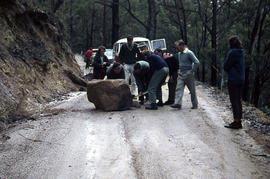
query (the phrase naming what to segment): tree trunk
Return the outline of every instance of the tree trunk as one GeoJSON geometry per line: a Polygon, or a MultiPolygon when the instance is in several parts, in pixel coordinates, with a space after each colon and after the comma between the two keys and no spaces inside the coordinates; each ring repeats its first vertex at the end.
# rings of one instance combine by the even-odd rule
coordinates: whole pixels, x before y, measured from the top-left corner
{"type": "Polygon", "coordinates": [[[85,35],[85,43],[84,43],[85,45],[83,50],[88,50],[90,47],[90,41],[89,37],[90,39],[89,28],[90,24],[89,20],[85,15],[83,18],[84,24],[83,29],[85,29],[85,31],[81,33],[84,33],[85,35]]]}
{"type": "Polygon", "coordinates": [[[112,5],[112,40],[111,44],[113,45],[119,38],[119,0],[113,0],[112,5]]]}
{"type": "Polygon", "coordinates": [[[257,8],[255,20],[253,28],[251,34],[250,38],[250,42],[248,52],[248,53],[250,56],[253,52],[253,48],[255,41],[256,37],[259,27],[261,13],[261,9],[262,3],[263,0],[260,0],[257,8]]]}
{"type": "Polygon", "coordinates": [[[50,0],[50,12],[54,12],[54,4],[55,4],[54,0],[50,0]]]}
{"type": "Polygon", "coordinates": [[[178,6],[178,1],[176,0],[174,0],[174,3],[176,11],[177,18],[179,27],[180,36],[184,41],[184,32],[181,21],[181,17],[179,12],[178,9],[180,9],[179,4],[178,6]]]}
{"type": "Polygon", "coordinates": [[[249,88],[248,90],[249,86],[249,79],[250,65],[247,65],[245,69],[245,80],[243,92],[242,98],[244,101],[248,101],[249,100],[249,96],[248,98],[249,94],[249,88]]]}
{"type": "MultiPolygon", "coordinates": [[[[55,4],[54,2],[53,11],[53,13],[57,13],[55,12],[60,8],[64,1],[65,0],[57,0],[55,4]]],[[[53,1],[54,1],[55,0],[53,0],[53,1]]]]}
{"type": "Polygon", "coordinates": [[[90,34],[89,36],[89,24],[90,23],[86,22],[86,40],[85,45],[86,43],[85,49],[89,49],[90,45],[89,38],[90,34]]]}
{"type": "MultiPolygon", "coordinates": [[[[254,103],[255,107],[258,107],[260,95],[261,95],[261,90],[264,84],[264,82],[261,82],[261,80],[263,77],[263,76],[260,72],[263,70],[260,67],[262,62],[257,62],[255,70],[255,79],[253,83],[252,103],[253,105],[254,103]]],[[[263,34],[263,29],[264,23],[267,13],[267,11],[265,7],[264,7],[261,20],[260,21],[258,25],[259,27],[257,42],[257,44],[256,51],[258,55],[260,54],[261,50],[261,41],[263,34]]]]}
{"type": "Polygon", "coordinates": [[[72,7],[73,3],[73,0],[70,0],[70,5],[69,9],[70,7],[69,12],[69,40],[72,46],[73,29],[73,14],[72,9],[73,5],[72,7]]]}
{"type": "Polygon", "coordinates": [[[254,87],[252,88],[254,88],[252,98],[252,105],[253,103],[255,107],[258,107],[259,99],[261,91],[260,78],[260,77],[256,75],[254,83],[254,87]]]}
{"type": "MultiPolygon", "coordinates": [[[[261,12],[262,0],[260,0],[258,4],[255,20],[254,24],[250,37],[250,41],[247,55],[251,56],[253,52],[253,48],[255,41],[256,36],[259,28],[259,24],[261,12]]],[[[245,82],[244,86],[243,97],[242,95],[243,100],[248,101],[249,99],[248,94],[249,96],[249,86],[250,80],[249,78],[250,64],[246,64],[245,73],[245,82]]]]}
{"type": "MultiPolygon", "coordinates": [[[[206,46],[207,33],[207,29],[206,24],[203,26],[202,37],[202,47],[205,48],[206,46]]],[[[202,63],[202,82],[206,82],[206,66],[205,59],[203,56],[202,63]]],[[[207,16],[205,14],[205,21],[207,20],[207,16]]]]}
{"type": "Polygon", "coordinates": [[[148,19],[147,32],[146,37],[150,39],[151,40],[155,39],[156,37],[156,27],[157,21],[156,17],[157,15],[156,8],[156,4],[155,0],[148,0],[148,19]]]}
{"type": "Polygon", "coordinates": [[[188,42],[187,33],[187,27],[186,16],[186,12],[184,6],[183,0],[180,0],[181,8],[182,8],[183,22],[183,39],[187,45],[188,42]]]}
{"type": "Polygon", "coordinates": [[[211,84],[212,86],[216,86],[217,84],[217,67],[216,60],[217,56],[216,51],[217,44],[216,44],[217,22],[217,0],[213,0],[212,3],[213,8],[212,11],[213,16],[212,18],[212,22],[211,39],[211,45],[213,52],[212,50],[211,61],[211,84]]]}
{"type": "Polygon", "coordinates": [[[107,17],[106,13],[107,15],[106,11],[107,13],[106,5],[104,5],[103,10],[103,28],[102,32],[103,40],[103,45],[106,46],[107,39],[106,36],[106,17],[107,17]]]}
{"type": "Polygon", "coordinates": [[[96,16],[95,2],[94,4],[93,2],[92,11],[92,16],[91,14],[92,18],[91,22],[90,35],[90,46],[94,47],[93,46],[93,42],[94,30],[94,24],[96,16]]]}

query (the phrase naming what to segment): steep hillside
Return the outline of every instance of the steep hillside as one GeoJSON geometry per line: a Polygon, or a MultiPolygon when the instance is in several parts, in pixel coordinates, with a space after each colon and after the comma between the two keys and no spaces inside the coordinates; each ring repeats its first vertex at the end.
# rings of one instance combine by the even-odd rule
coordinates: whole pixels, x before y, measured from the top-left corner
{"type": "Polygon", "coordinates": [[[68,45],[63,39],[62,32],[62,25],[53,17],[51,17],[39,9],[32,9],[25,4],[22,4],[15,0],[0,1],[0,117],[5,117],[12,116],[31,111],[38,108],[40,104],[50,101],[57,95],[71,91],[77,90],[78,87],[66,76],[71,73],[80,75],[80,70],[68,45]]]}

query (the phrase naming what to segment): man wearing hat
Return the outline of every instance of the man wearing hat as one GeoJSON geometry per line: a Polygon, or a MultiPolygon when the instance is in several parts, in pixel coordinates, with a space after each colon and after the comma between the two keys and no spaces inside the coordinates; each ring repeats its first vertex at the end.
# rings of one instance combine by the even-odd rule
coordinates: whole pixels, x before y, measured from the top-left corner
{"type": "Polygon", "coordinates": [[[118,62],[114,62],[107,70],[107,79],[125,79],[125,74],[123,66],[119,63],[118,62]]]}
{"type": "Polygon", "coordinates": [[[136,44],[133,43],[133,36],[129,35],[128,35],[127,39],[127,43],[122,45],[120,50],[119,57],[121,62],[124,66],[125,74],[125,79],[128,84],[130,79],[131,81],[131,93],[134,97],[135,96],[136,90],[136,85],[135,78],[133,74],[134,70],[134,66],[137,61],[137,59],[140,55],[140,52],[136,44]]]}

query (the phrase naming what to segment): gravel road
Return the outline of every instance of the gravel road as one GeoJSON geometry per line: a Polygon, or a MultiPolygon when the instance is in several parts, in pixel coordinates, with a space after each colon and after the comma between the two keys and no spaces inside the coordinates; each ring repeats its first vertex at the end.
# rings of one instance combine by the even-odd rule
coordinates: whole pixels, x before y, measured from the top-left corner
{"type": "MultiPolygon", "coordinates": [[[[236,131],[224,128],[224,121],[231,117],[231,112],[211,98],[204,87],[198,85],[197,89],[199,104],[199,109],[191,110],[190,95],[185,91],[182,110],[171,109],[167,106],[161,107],[156,111],[148,111],[143,108],[134,108],[126,111],[106,112],[95,110],[94,105],[88,101],[85,92],[71,93],[66,99],[50,104],[49,110],[34,121],[25,121],[5,133],[10,139],[0,141],[0,178],[54,178],[65,179],[69,178],[112,179],[126,179],[139,178],[146,179],[205,178],[222,178],[226,179],[239,178],[270,178],[269,172],[270,164],[269,159],[260,157],[266,152],[247,134],[246,129],[236,131]]],[[[164,87],[164,100],[168,91],[164,87]]]]}

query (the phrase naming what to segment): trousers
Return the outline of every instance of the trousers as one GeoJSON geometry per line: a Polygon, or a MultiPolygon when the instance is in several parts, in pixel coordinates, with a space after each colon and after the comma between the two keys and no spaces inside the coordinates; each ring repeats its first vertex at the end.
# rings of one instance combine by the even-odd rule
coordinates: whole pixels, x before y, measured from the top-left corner
{"type": "Polygon", "coordinates": [[[242,92],[242,87],[244,86],[240,85],[235,85],[229,84],[228,87],[229,94],[230,100],[232,106],[233,114],[234,119],[242,119],[242,104],[241,100],[242,92]]]}
{"type": "Polygon", "coordinates": [[[148,89],[149,101],[152,105],[152,103],[156,103],[156,99],[161,100],[162,100],[162,94],[161,87],[165,80],[167,75],[168,75],[169,71],[168,67],[164,67],[159,70],[154,72],[149,84],[148,89]]]}
{"type": "Polygon", "coordinates": [[[169,92],[168,97],[168,101],[173,102],[175,101],[175,94],[177,82],[177,78],[178,74],[177,73],[173,73],[172,76],[173,81],[172,83],[169,79],[168,84],[168,88],[169,92]]]}
{"type": "Polygon", "coordinates": [[[130,88],[131,92],[132,95],[136,95],[136,83],[135,78],[133,74],[134,70],[134,65],[136,64],[124,64],[125,75],[125,79],[128,84],[129,84],[129,80],[131,80],[131,84],[130,88]]]}
{"type": "Polygon", "coordinates": [[[179,104],[182,105],[182,100],[184,92],[184,89],[186,85],[189,90],[191,95],[191,100],[193,107],[197,107],[198,106],[198,102],[196,94],[195,84],[195,80],[193,74],[191,74],[187,75],[184,79],[180,74],[178,74],[177,83],[175,100],[175,104],[179,104]]]}

